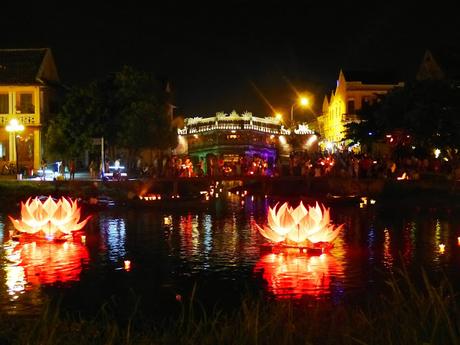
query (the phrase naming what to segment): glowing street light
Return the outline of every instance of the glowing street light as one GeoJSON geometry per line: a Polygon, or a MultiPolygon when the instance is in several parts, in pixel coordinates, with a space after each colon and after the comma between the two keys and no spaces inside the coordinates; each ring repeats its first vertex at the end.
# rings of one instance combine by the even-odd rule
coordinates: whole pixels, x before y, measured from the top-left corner
{"type": "Polygon", "coordinates": [[[18,122],[20,121],[16,120],[18,119],[12,118],[9,123],[5,128],[7,132],[12,133],[14,138],[13,145],[13,151],[15,155],[16,165],[16,172],[18,178],[19,176],[19,166],[17,144],[17,137],[16,133],[18,132],[22,132],[24,130],[24,126],[18,122]]]}
{"type": "Polygon", "coordinates": [[[292,103],[291,110],[291,114],[290,112],[291,118],[291,125],[295,124],[294,123],[294,116],[293,118],[294,112],[294,108],[297,104],[301,106],[302,107],[307,107],[310,103],[309,99],[305,97],[301,97],[298,101],[293,104],[292,103]]]}
{"type": "Polygon", "coordinates": [[[302,97],[299,102],[301,102],[299,103],[303,106],[308,106],[309,104],[309,99],[308,99],[304,97],[302,97]]]}
{"type": "Polygon", "coordinates": [[[435,151],[434,152],[435,158],[438,158],[441,152],[441,150],[437,148],[433,150],[435,151]]]}
{"type": "Polygon", "coordinates": [[[276,112],[275,117],[278,121],[282,121],[283,117],[281,113],[277,113],[276,112]]]}

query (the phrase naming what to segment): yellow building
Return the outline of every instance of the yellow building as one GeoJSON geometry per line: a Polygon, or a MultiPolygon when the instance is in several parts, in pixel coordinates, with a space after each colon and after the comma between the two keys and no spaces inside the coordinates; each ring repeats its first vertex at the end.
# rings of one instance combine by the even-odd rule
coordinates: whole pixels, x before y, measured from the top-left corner
{"type": "Polygon", "coordinates": [[[336,144],[341,143],[344,139],[344,132],[346,124],[357,120],[356,112],[367,102],[371,103],[377,99],[378,95],[386,94],[390,90],[395,87],[400,87],[404,86],[404,82],[392,80],[390,74],[380,74],[375,72],[361,71],[344,71],[340,70],[336,88],[331,94],[329,98],[325,95],[321,115],[317,118],[319,130],[323,140],[336,144]]]}
{"type": "Polygon", "coordinates": [[[35,170],[39,168],[43,153],[43,136],[42,129],[45,122],[56,107],[57,89],[59,78],[51,51],[47,48],[41,49],[0,49],[0,157],[14,163],[18,157],[19,167],[24,167],[35,170]],[[6,127],[12,119],[16,119],[24,126],[24,130],[17,133],[16,140],[13,132],[7,132],[6,127]]]}

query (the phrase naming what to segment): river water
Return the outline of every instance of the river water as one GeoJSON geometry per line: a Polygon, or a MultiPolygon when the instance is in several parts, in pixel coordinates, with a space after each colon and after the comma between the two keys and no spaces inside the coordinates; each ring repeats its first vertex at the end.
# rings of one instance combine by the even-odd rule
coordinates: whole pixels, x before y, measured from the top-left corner
{"type": "MultiPolygon", "coordinates": [[[[249,294],[264,295],[271,301],[289,298],[300,301],[321,300],[337,303],[349,303],[379,292],[385,287],[385,277],[403,267],[417,279],[422,269],[434,280],[446,274],[455,287],[460,280],[458,270],[460,263],[460,226],[457,209],[445,208],[394,207],[372,202],[341,205],[328,205],[333,223],[345,225],[329,254],[318,256],[263,252],[260,246],[267,241],[259,234],[255,224],[266,224],[267,208],[277,202],[266,197],[231,196],[213,201],[208,208],[176,208],[172,210],[145,207],[140,209],[114,207],[91,213],[91,218],[81,234],[63,243],[48,242],[14,241],[9,237],[13,226],[7,215],[19,216],[19,209],[12,214],[0,211],[0,307],[4,313],[33,314],[39,312],[47,300],[59,300],[65,308],[83,313],[95,313],[109,300],[120,310],[130,311],[135,306],[144,312],[161,314],[174,309],[193,294],[205,306],[230,307],[249,294]],[[441,244],[445,244],[444,251],[439,250],[441,244]]],[[[299,200],[289,200],[294,207],[299,200]]]]}

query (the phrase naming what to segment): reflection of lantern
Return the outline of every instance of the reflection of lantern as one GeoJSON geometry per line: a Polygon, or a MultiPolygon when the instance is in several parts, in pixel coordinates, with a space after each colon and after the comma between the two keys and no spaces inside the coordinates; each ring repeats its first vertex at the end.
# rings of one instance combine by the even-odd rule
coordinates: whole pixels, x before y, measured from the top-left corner
{"type": "Polygon", "coordinates": [[[37,197],[33,199],[29,198],[25,203],[21,203],[21,219],[15,219],[9,216],[14,226],[18,231],[32,235],[36,235],[40,234],[50,240],[55,238],[59,238],[72,232],[82,229],[86,224],[89,219],[89,217],[79,223],[80,217],[80,207],[78,207],[77,202],[63,197],[56,202],[50,196],[43,202],[37,197]]]}
{"type": "Polygon", "coordinates": [[[78,281],[83,265],[89,261],[89,256],[87,248],[83,245],[79,243],[71,241],[57,243],[55,242],[35,242],[20,244],[14,249],[14,253],[18,253],[20,260],[20,264],[23,268],[26,283],[34,285],[47,284],[58,282],[78,281]]]}
{"type": "Polygon", "coordinates": [[[255,272],[262,272],[263,279],[267,282],[269,291],[279,298],[300,298],[306,295],[318,297],[330,293],[331,276],[342,276],[343,272],[341,265],[337,262],[333,256],[325,254],[319,256],[291,255],[277,254],[271,253],[264,256],[259,260],[254,269],[255,272]]]}
{"type": "Polygon", "coordinates": [[[332,242],[337,236],[343,226],[341,225],[337,227],[330,223],[329,208],[321,207],[316,202],[316,207],[308,207],[308,210],[301,201],[299,206],[294,209],[285,203],[279,207],[269,208],[268,217],[268,226],[261,227],[256,224],[259,231],[263,236],[272,241],[278,243],[284,241],[288,243],[293,243],[299,245],[306,245],[310,243],[316,244],[332,242]]]}

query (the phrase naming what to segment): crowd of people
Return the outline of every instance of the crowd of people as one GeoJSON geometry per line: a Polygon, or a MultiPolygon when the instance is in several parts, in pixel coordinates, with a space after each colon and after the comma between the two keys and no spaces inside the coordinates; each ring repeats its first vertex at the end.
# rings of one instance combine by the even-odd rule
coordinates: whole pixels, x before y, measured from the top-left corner
{"type": "Polygon", "coordinates": [[[264,176],[272,176],[274,164],[260,157],[250,157],[242,155],[237,158],[229,159],[224,159],[224,157],[217,157],[213,156],[205,161],[201,159],[194,163],[190,157],[179,157],[177,156],[165,157],[161,160],[155,160],[153,164],[149,165],[142,165],[140,175],[144,176],[173,178],[174,177],[196,177],[209,176],[213,177],[251,175],[264,176]]]}
{"type": "MultiPolygon", "coordinates": [[[[416,180],[422,178],[424,174],[441,174],[460,181],[460,161],[454,157],[435,157],[434,155],[421,158],[411,155],[396,158],[388,155],[373,156],[366,153],[355,153],[347,151],[330,153],[326,152],[311,152],[301,151],[292,153],[289,157],[282,159],[265,158],[257,156],[240,155],[229,158],[224,156],[212,156],[204,160],[193,161],[190,156],[164,156],[155,159],[150,163],[146,163],[140,157],[130,166],[123,166],[118,158],[111,162],[108,158],[104,163],[104,167],[98,160],[91,160],[87,167],[91,179],[100,179],[110,175],[109,179],[120,180],[121,172],[127,173],[132,177],[186,178],[197,177],[266,176],[274,177],[281,176],[308,176],[312,177],[333,176],[353,178],[405,179],[416,180]]],[[[75,179],[75,173],[77,169],[75,160],[61,161],[57,170],[64,179],[75,179]]],[[[44,159],[41,164],[42,172],[50,168],[44,159]]]]}
{"type": "Polygon", "coordinates": [[[428,157],[419,158],[414,155],[410,155],[401,157],[392,157],[388,155],[379,155],[373,156],[366,153],[355,153],[346,151],[331,154],[325,153],[317,153],[309,154],[304,152],[292,154],[290,158],[289,171],[290,175],[304,176],[307,175],[316,177],[329,175],[336,176],[358,178],[380,178],[409,179],[416,180],[420,178],[423,173],[445,174],[449,176],[455,174],[458,169],[457,159],[453,158],[428,157]]]}
{"type": "MultiPolygon", "coordinates": [[[[283,159],[268,159],[258,156],[241,155],[228,157],[211,155],[204,160],[195,161],[189,156],[163,156],[155,159],[147,165],[140,157],[129,167],[122,166],[118,158],[112,162],[108,158],[104,163],[104,167],[99,161],[91,160],[87,168],[91,179],[98,179],[108,175],[114,180],[122,170],[134,177],[163,177],[167,178],[182,177],[200,177],[205,176],[214,177],[249,176],[308,176],[312,177],[335,176],[354,178],[404,179],[417,180],[425,174],[439,174],[460,181],[460,160],[456,157],[449,156],[437,157],[433,155],[421,158],[414,155],[409,155],[398,157],[387,155],[372,155],[365,153],[356,153],[348,151],[330,153],[326,152],[314,152],[298,151],[283,159]]],[[[77,169],[75,160],[58,162],[57,170],[64,179],[75,179],[75,173],[77,169]]],[[[50,166],[44,159],[41,163],[41,171],[49,170],[50,166]]],[[[6,170],[7,164],[3,164],[2,168],[6,170]]]]}
{"type": "Polygon", "coordinates": [[[413,155],[395,158],[388,155],[379,155],[373,156],[366,153],[356,153],[348,151],[331,153],[325,152],[308,152],[302,151],[293,153],[286,159],[265,159],[261,157],[241,155],[236,158],[224,160],[224,156],[193,162],[190,157],[181,157],[175,156],[165,157],[161,160],[156,160],[150,165],[139,164],[138,175],[154,177],[196,177],[207,176],[214,177],[237,176],[308,176],[312,177],[333,176],[356,178],[376,178],[407,179],[418,180],[424,173],[443,174],[460,180],[460,161],[454,158],[428,157],[420,158],[413,155]]]}

